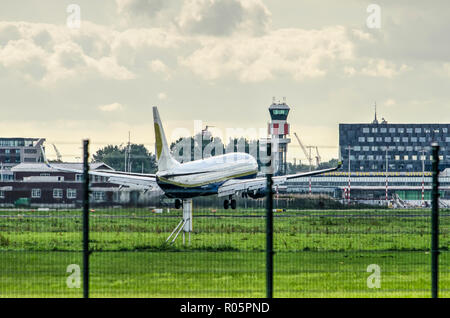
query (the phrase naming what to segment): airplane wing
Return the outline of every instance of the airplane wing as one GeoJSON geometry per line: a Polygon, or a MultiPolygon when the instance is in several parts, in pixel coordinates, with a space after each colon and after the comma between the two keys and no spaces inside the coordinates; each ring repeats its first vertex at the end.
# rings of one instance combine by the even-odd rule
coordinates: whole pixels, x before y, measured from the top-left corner
{"type": "MultiPolygon", "coordinates": [[[[143,190],[151,190],[157,188],[159,188],[156,181],[156,174],[131,173],[127,172],[104,170],[89,170],[90,175],[98,176],[107,178],[108,182],[125,186],[139,188],[143,190]]],[[[58,166],[58,164],[53,164],[49,163],[45,155],[45,152],[42,150],[43,155],[45,164],[50,168],[56,170],[64,172],[72,172],[80,174],[83,174],[83,170],[73,169],[66,168],[58,166]]]]}
{"type": "MultiPolygon", "coordinates": [[[[258,192],[265,191],[267,184],[267,180],[264,176],[259,178],[251,179],[230,180],[221,185],[218,190],[218,195],[219,197],[231,195],[234,195],[240,192],[247,192],[251,191],[258,192]]],[[[286,182],[286,180],[302,177],[317,175],[338,170],[342,165],[341,161],[336,167],[325,169],[299,173],[281,176],[276,176],[272,178],[273,182],[273,187],[276,187],[286,182]]]]}

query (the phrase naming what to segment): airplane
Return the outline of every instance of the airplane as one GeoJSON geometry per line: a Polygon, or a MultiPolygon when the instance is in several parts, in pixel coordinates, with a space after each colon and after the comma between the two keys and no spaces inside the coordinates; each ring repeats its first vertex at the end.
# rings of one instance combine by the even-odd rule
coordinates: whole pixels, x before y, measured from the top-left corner
{"type": "MultiPolygon", "coordinates": [[[[266,177],[257,177],[258,171],[258,163],[252,155],[245,153],[229,153],[184,163],[178,162],[171,154],[157,107],[153,107],[156,150],[156,155],[158,170],[156,174],[133,173],[127,172],[101,170],[89,171],[90,174],[108,178],[108,182],[124,186],[137,187],[144,190],[161,189],[167,197],[175,199],[175,209],[183,207],[185,201],[200,196],[217,195],[225,198],[223,202],[224,209],[236,209],[236,196],[249,197],[254,199],[264,197],[266,193],[267,181],[266,177]]],[[[343,163],[339,162],[336,167],[325,169],[273,177],[273,183],[274,189],[290,179],[321,174],[339,169],[343,163]]],[[[45,156],[46,152],[42,151],[46,165],[60,171],[83,173],[79,170],[62,168],[49,163],[45,156]]]]}

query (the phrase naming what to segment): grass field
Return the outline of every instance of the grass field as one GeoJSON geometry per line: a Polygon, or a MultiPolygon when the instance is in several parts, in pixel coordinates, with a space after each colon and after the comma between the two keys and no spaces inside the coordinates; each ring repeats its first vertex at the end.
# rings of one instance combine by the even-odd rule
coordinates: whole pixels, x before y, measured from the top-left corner
{"type": "MultiPolygon", "coordinates": [[[[124,210],[118,209],[91,212],[91,280],[90,289],[92,297],[265,297],[265,227],[264,210],[253,210],[232,212],[203,210],[194,212],[194,229],[190,245],[183,246],[180,238],[174,245],[165,244],[165,240],[179,221],[180,212],[155,214],[143,209],[124,210]]],[[[289,210],[277,214],[274,220],[275,273],[274,278],[274,297],[430,297],[430,210],[349,210],[301,211],[289,210]],[[369,264],[378,264],[381,270],[381,288],[369,288],[366,281],[373,272],[366,272],[369,264]]],[[[70,274],[66,270],[69,264],[82,264],[81,245],[81,220],[79,211],[0,211],[0,297],[81,297],[82,288],[67,288],[66,281],[70,274]]],[[[440,228],[440,296],[450,297],[450,252],[450,217],[447,211],[441,211],[440,228]]]]}

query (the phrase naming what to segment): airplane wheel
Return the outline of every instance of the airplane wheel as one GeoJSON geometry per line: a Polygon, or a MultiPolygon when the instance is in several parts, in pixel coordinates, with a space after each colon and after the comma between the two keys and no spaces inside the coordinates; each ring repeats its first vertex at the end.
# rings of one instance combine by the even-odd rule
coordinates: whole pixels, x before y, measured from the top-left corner
{"type": "Polygon", "coordinates": [[[175,201],[175,209],[180,209],[182,205],[181,200],[177,199],[175,201]]]}
{"type": "Polygon", "coordinates": [[[230,204],[232,209],[234,209],[232,210],[236,209],[237,203],[236,205],[236,201],[237,200],[233,199],[231,200],[231,204],[230,204]]]}
{"type": "Polygon", "coordinates": [[[229,201],[228,200],[224,200],[224,209],[228,209],[229,207],[229,201]]]}

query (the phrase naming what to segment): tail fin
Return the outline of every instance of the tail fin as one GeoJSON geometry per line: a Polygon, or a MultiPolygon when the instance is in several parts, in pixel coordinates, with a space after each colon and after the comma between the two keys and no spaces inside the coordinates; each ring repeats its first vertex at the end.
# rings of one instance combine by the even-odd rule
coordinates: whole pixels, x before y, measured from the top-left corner
{"type": "Polygon", "coordinates": [[[157,107],[153,107],[153,111],[155,134],[155,142],[156,154],[158,166],[158,171],[163,171],[168,170],[175,167],[180,164],[171,156],[170,152],[165,135],[162,124],[157,107]]]}

